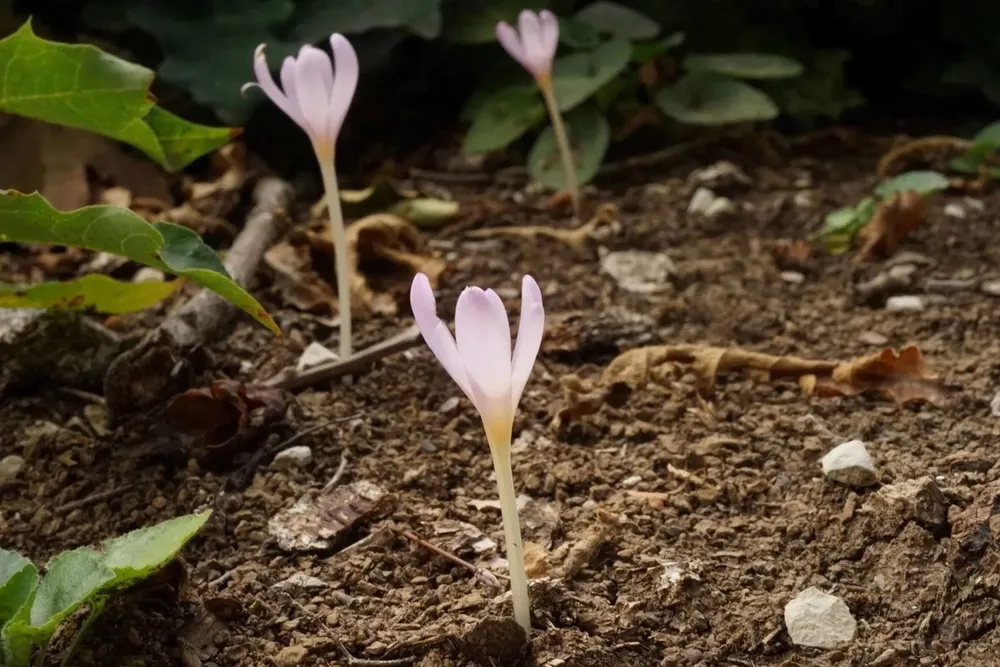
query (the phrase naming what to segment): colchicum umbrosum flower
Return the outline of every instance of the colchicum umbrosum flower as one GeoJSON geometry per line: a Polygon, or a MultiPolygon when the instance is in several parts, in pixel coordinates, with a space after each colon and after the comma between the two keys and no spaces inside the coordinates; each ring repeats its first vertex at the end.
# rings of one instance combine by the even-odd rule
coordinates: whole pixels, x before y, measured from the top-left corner
{"type": "Polygon", "coordinates": [[[524,275],[522,282],[521,312],[516,342],[512,352],[510,328],[505,307],[496,292],[468,286],[459,296],[455,314],[455,334],[453,338],[446,324],[437,317],[435,299],[428,277],[419,273],[413,280],[410,295],[411,306],[417,324],[429,348],[479,412],[490,448],[497,478],[510,574],[515,619],[526,631],[530,631],[530,611],[522,542],[516,504],[511,464],[511,443],[514,415],[539,350],[544,328],[544,313],[540,289],[532,276],[524,275]]]}
{"type": "Polygon", "coordinates": [[[305,131],[311,140],[321,171],[333,236],[340,317],[340,356],[345,359],[352,353],[351,300],[348,272],[347,244],[335,168],[335,144],[354,95],[359,77],[359,65],[356,53],[347,39],[338,33],[330,37],[333,59],[320,49],[309,45],[303,46],[296,57],[286,57],[280,71],[281,88],[276,84],[266,61],[263,43],[255,50],[253,67],[258,82],[244,85],[244,92],[248,87],[257,86],[287,115],[305,131]]]}
{"type": "Polygon", "coordinates": [[[559,21],[551,11],[544,10],[537,14],[528,10],[520,12],[517,30],[505,22],[497,23],[496,36],[502,47],[534,77],[541,91],[547,108],[562,161],[567,190],[571,196],[575,211],[579,214],[579,189],[570,144],[554,92],[552,76],[553,61],[559,42],[559,21]]]}

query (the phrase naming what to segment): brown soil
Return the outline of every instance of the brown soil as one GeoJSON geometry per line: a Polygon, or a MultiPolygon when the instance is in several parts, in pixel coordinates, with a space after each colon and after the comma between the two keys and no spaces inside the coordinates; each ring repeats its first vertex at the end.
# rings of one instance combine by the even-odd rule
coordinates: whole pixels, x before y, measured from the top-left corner
{"type": "MultiPolygon", "coordinates": [[[[451,262],[440,291],[439,310],[448,319],[464,285],[494,286],[515,309],[519,276],[530,271],[543,287],[550,335],[517,415],[514,471],[519,493],[532,498],[524,510],[525,538],[548,553],[549,575],[533,583],[534,632],[525,650],[510,629],[504,579],[497,588],[400,535],[406,529],[485,567],[496,553],[477,557],[469,540],[444,530],[457,519],[503,546],[499,512],[476,501],[496,499],[490,457],[473,410],[423,345],[383,360],[364,375],[299,393],[297,422],[276,426],[269,446],[320,423],[331,425],[296,442],[313,448],[313,462],[291,471],[269,471],[266,458],[245,485],[232,478],[248,451],[221,463],[196,460],[173,436],[151,436],[142,444],[128,427],[99,436],[92,402],[48,386],[21,393],[0,403],[0,455],[32,447],[20,482],[0,491],[1,541],[41,562],[57,552],[201,508],[215,507],[214,519],[185,550],[186,584],[147,585],[114,599],[81,650],[78,665],[361,665],[443,667],[522,664],[543,666],[996,665],[1000,654],[1000,557],[991,528],[1000,492],[997,447],[1000,421],[989,409],[1000,378],[997,300],[973,288],[929,296],[922,312],[897,312],[854,302],[851,285],[882,272],[887,263],[861,265],[814,250],[798,284],[782,278],[770,252],[780,239],[804,239],[827,211],[859,198],[873,185],[878,146],[818,142],[768,153],[746,147],[693,154],[685,165],[642,184],[591,198],[618,204],[620,227],[607,249],[664,251],[677,266],[663,293],[626,293],[602,270],[598,250],[574,251],[554,240],[472,239],[460,227],[436,233],[433,246],[451,262]],[[945,407],[897,406],[875,397],[807,398],[795,383],[756,381],[742,374],[723,375],[710,402],[699,397],[690,372],[639,390],[623,404],[552,427],[564,400],[559,379],[570,373],[593,379],[620,350],[651,343],[698,343],[837,360],[916,342],[934,370],[957,388],[945,407]],[[323,552],[284,552],[268,532],[269,519],[330,480],[345,460],[338,490],[363,480],[384,488],[392,507],[323,552]],[[930,476],[943,493],[948,520],[938,525],[872,501],[880,486],[856,491],[824,479],[818,459],[833,446],[856,437],[868,443],[883,485],[930,476]],[[795,647],[784,628],[783,606],[810,585],[842,597],[859,623],[856,639],[846,648],[827,651],[795,647]],[[694,188],[682,179],[724,156],[743,167],[753,184],[718,187],[743,208],[735,215],[708,221],[685,213],[694,188]],[[314,588],[274,586],[299,573],[315,577],[314,588]],[[106,491],[88,504],[65,505],[106,491]]],[[[922,254],[921,279],[996,278],[1000,260],[999,193],[976,194],[986,205],[962,220],[942,215],[945,202],[963,203],[965,194],[941,195],[929,205],[929,219],[904,242],[902,250],[922,254]]],[[[216,377],[258,381],[296,359],[305,342],[330,338],[327,325],[286,308],[262,291],[286,335],[278,340],[247,322],[228,342],[211,347],[216,377]]],[[[406,277],[372,276],[398,297],[403,317],[358,323],[362,346],[378,341],[408,324],[406,277]]],[[[509,203],[482,225],[570,224],[509,203]]],[[[482,207],[483,196],[469,191],[459,198],[482,207]]]]}

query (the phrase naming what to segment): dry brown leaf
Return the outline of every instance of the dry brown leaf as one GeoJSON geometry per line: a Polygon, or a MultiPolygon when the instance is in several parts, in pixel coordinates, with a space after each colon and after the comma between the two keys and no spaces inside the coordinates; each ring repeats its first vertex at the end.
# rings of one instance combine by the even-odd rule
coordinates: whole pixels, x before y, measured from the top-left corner
{"type": "Polygon", "coordinates": [[[807,242],[798,240],[796,241],[783,241],[776,244],[771,248],[771,254],[776,266],[782,270],[792,270],[801,271],[806,265],[811,253],[811,249],[807,242]]]}
{"type": "Polygon", "coordinates": [[[807,395],[842,396],[872,392],[900,404],[919,401],[942,405],[946,397],[946,387],[929,371],[917,346],[906,347],[898,354],[891,349],[846,362],[816,360],[793,356],[778,356],[736,348],[726,348],[698,345],[664,345],[638,348],[622,353],[607,366],[597,381],[586,380],[574,375],[563,376],[561,383],[566,404],[556,415],[553,425],[558,431],[572,418],[597,413],[604,404],[620,408],[634,392],[650,384],[665,386],[682,364],[689,365],[696,375],[699,395],[706,398],[712,394],[719,372],[746,371],[755,381],[768,382],[780,379],[797,379],[807,395]]]}
{"type": "Polygon", "coordinates": [[[594,216],[584,224],[572,229],[565,229],[547,226],[518,226],[489,228],[470,231],[469,236],[479,238],[485,238],[497,236],[513,236],[533,240],[539,237],[547,237],[561,242],[578,251],[586,249],[588,244],[593,240],[604,238],[605,234],[617,232],[618,225],[618,217],[617,208],[612,204],[605,204],[600,206],[594,216]]]}
{"type": "Polygon", "coordinates": [[[270,248],[264,255],[264,261],[275,273],[276,285],[285,303],[305,312],[332,314],[337,300],[334,288],[327,282],[321,279],[312,268],[311,249],[309,245],[295,245],[286,240],[270,248]]]}
{"type": "Polygon", "coordinates": [[[876,353],[839,364],[829,376],[806,375],[799,380],[807,394],[822,396],[851,396],[863,393],[873,392],[900,405],[915,402],[927,402],[939,406],[944,404],[947,396],[946,388],[938,377],[930,372],[918,347],[911,345],[903,348],[899,353],[892,349],[886,349],[876,353]]]}
{"type": "Polygon", "coordinates": [[[914,192],[898,192],[879,204],[870,223],[861,230],[858,235],[862,245],[858,257],[858,261],[869,261],[873,259],[892,255],[905,237],[917,228],[926,218],[925,198],[921,194],[914,192]]]}
{"type": "MultiPolygon", "coordinates": [[[[408,278],[419,272],[426,273],[433,289],[437,287],[440,278],[447,267],[445,260],[426,253],[423,236],[414,225],[402,217],[388,213],[378,213],[363,218],[349,225],[347,229],[347,236],[352,303],[367,312],[385,315],[395,315],[398,309],[393,295],[374,291],[360,269],[363,263],[373,260],[383,260],[407,269],[408,278]]],[[[332,233],[326,223],[318,230],[314,228],[306,232],[311,243],[319,250],[333,257],[332,233]]]]}

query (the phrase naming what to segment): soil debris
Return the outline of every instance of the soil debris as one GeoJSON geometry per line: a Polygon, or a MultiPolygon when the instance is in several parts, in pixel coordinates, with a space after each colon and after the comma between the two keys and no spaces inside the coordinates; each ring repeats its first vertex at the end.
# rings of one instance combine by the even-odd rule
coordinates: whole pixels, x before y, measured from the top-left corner
{"type": "Polygon", "coordinates": [[[202,444],[209,448],[229,448],[237,439],[241,445],[251,440],[262,431],[284,418],[290,396],[282,390],[248,385],[232,380],[217,380],[208,387],[191,389],[173,397],[168,403],[164,414],[168,425],[180,432],[200,439],[202,444]]]}
{"type": "Polygon", "coordinates": [[[268,523],[268,531],[276,540],[281,549],[292,552],[305,552],[324,551],[343,546],[350,533],[363,522],[371,522],[378,519],[391,509],[395,499],[384,489],[370,482],[362,480],[349,485],[336,487],[330,493],[313,498],[302,497],[290,508],[275,515],[268,523]]]}
{"type": "Polygon", "coordinates": [[[878,205],[871,221],[858,234],[861,245],[858,256],[858,261],[870,261],[877,258],[883,258],[892,255],[906,237],[925,221],[927,213],[924,195],[914,192],[898,192],[878,205]]]}

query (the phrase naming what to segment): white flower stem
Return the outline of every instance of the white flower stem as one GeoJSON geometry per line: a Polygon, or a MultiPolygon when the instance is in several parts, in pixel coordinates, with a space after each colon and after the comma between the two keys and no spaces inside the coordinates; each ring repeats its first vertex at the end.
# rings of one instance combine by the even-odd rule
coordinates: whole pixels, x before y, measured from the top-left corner
{"type": "Polygon", "coordinates": [[[575,213],[579,216],[579,190],[576,172],[571,147],[554,92],[553,86],[550,79],[539,80],[539,84],[551,121],[562,163],[566,188],[571,197],[575,213]]]}
{"type": "Polygon", "coordinates": [[[339,196],[339,191],[335,167],[335,161],[332,154],[326,159],[317,152],[325,192],[333,239],[337,288],[338,292],[340,326],[339,353],[342,360],[352,356],[352,347],[351,293],[349,273],[347,240],[339,196]]]}
{"type": "Polygon", "coordinates": [[[529,634],[531,629],[530,607],[522,541],[511,464],[511,447],[509,437],[506,443],[492,444],[490,448],[496,473],[506,545],[506,555],[508,560],[515,621],[529,634]]]}

